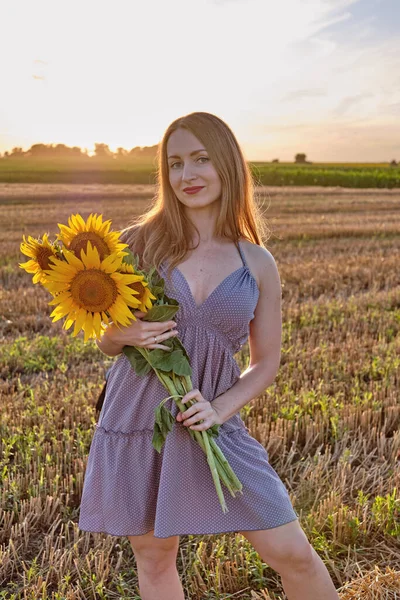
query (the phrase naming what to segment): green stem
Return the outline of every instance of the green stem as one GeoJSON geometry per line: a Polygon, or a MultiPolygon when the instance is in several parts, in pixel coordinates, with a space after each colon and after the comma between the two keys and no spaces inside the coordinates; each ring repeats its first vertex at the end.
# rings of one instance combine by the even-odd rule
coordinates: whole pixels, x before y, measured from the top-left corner
{"type": "Polygon", "coordinates": [[[242,484],[234,472],[219,446],[216,443],[214,438],[210,438],[210,444],[214,453],[220,462],[222,469],[227,473],[233,488],[233,491],[239,491],[243,496],[242,488],[242,484]]]}
{"type": "MultiPolygon", "coordinates": [[[[242,485],[230,466],[222,451],[215,442],[212,436],[209,435],[206,430],[200,431],[188,430],[193,439],[197,441],[206,455],[221,506],[224,513],[228,511],[221,486],[220,477],[234,498],[236,490],[242,492],[242,485]]],[[[172,372],[172,378],[166,374],[153,367],[153,370],[160,381],[174,399],[180,411],[183,412],[189,407],[183,404],[179,399],[193,388],[190,376],[177,376],[172,372]],[[178,394],[182,390],[184,394],[178,394]],[[179,387],[183,388],[178,390],[179,387]]],[[[149,362],[148,357],[149,352],[146,348],[136,347],[145,359],[149,362]]],[[[193,405],[196,401],[191,401],[189,406],[193,405]]]]}
{"type": "MultiPolygon", "coordinates": [[[[190,433],[193,434],[197,442],[202,446],[199,440],[202,440],[207,459],[208,464],[210,468],[214,483],[221,506],[224,513],[228,511],[221,486],[219,475],[212,450],[209,441],[209,436],[206,431],[199,432],[191,430],[190,433]]],[[[155,370],[160,380],[169,391],[177,392],[176,388],[173,384],[170,377],[161,373],[156,368],[155,370]]],[[[182,413],[188,408],[178,399],[174,399],[182,413]]]]}
{"type": "Polygon", "coordinates": [[[207,453],[207,459],[213,478],[222,509],[225,514],[228,510],[223,493],[220,480],[215,461],[213,452],[210,445],[209,434],[208,436],[207,431],[203,430],[202,434],[207,453]]]}
{"type": "MultiPolygon", "coordinates": [[[[242,485],[240,481],[237,477],[223,453],[222,451],[216,443],[214,438],[210,436],[210,441],[211,447],[219,461],[220,469],[220,475],[226,485],[233,496],[234,496],[234,491],[240,491],[242,495],[242,485]]],[[[181,379],[181,383],[183,388],[186,393],[192,389],[192,383],[190,377],[184,375],[181,379]]]]}

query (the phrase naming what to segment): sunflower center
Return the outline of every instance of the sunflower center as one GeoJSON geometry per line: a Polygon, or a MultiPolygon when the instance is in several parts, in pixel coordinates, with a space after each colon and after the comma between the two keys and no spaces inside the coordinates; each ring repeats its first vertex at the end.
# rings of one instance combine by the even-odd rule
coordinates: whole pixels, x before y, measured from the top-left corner
{"type": "Polygon", "coordinates": [[[144,287],[139,280],[130,284],[127,286],[138,292],[138,295],[135,295],[135,299],[137,299],[142,302],[143,300],[144,292],[145,288],[144,287]]]}
{"type": "Polygon", "coordinates": [[[80,270],[76,275],[71,282],[71,293],[72,297],[79,307],[91,312],[99,312],[108,310],[110,306],[114,303],[117,298],[118,293],[117,286],[113,279],[106,273],[97,269],[80,270]]]}
{"type": "Polygon", "coordinates": [[[45,246],[42,246],[38,248],[36,256],[36,260],[42,270],[49,270],[51,265],[54,263],[49,263],[49,257],[54,255],[54,252],[49,248],[45,246]]]}
{"type": "Polygon", "coordinates": [[[92,245],[97,248],[99,254],[100,260],[102,260],[111,253],[104,239],[99,236],[96,232],[89,231],[79,233],[73,238],[69,245],[68,249],[74,252],[76,256],[81,257],[81,252],[82,248],[87,253],[87,242],[90,241],[92,245]]]}

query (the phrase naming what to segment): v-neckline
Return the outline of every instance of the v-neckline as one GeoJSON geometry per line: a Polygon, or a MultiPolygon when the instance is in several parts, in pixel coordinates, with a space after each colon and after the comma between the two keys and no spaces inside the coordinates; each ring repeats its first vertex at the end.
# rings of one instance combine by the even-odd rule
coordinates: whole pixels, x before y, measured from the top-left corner
{"type": "Polygon", "coordinates": [[[225,277],[212,291],[204,301],[199,304],[197,304],[193,295],[192,291],[186,278],[182,272],[178,267],[174,267],[173,271],[174,270],[179,273],[185,284],[189,293],[192,302],[195,308],[198,310],[204,307],[204,306],[217,291],[228,279],[238,272],[244,269],[248,269],[247,265],[243,264],[243,265],[232,272],[225,277]]]}

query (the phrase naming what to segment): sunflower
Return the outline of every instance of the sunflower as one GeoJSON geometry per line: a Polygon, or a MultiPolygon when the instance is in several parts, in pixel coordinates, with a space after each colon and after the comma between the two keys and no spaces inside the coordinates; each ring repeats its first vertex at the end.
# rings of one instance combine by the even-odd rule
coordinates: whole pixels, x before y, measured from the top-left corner
{"type": "Polygon", "coordinates": [[[97,214],[90,214],[85,222],[80,214],[72,215],[68,218],[68,226],[58,223],[61,232],[56,236],[68,250],[72,251],[79,259],[81,250],[86,251],[88,240],[98,250],[100,261],[109,255],[122,250],[128,246],[128,244],[122,243],[119,238],[119,232],[110,232],[111,220],[103,221],[102,215],[97,216],[97,214]]]}
{"type": "Polygon", "coordinates": [[[129,325],[131,321],[136,319],[129,307],[137,309],[142,302],[134,296],[138,293],[128,286],[141,279],[140,275],[119,273],[123,257],[127,253],[119,252],[111,254],[101,261],[98,250],[89,240],[87,244],[87,251],[81,250],[81,259],[64,248],[63,255],[66,260],[52,259],[51,269],[47,270],[48,278],[44,286],[53,294],[59,294],[47,304],[57,306],[50,315],[54,322],[67,315],[63,328],[68,329],[74,324],[73,337],[83,328],[85,343],[91,336],[99,339],[109,321],[110,316],[117,327],[129,325]]]}
{"type": "Polygon", "coordinates": [[[41,242],[28,235],[28,242],[26,239],[24,234],[23,237],[23,241],[20,245],[20,252],[31,258],[32,259],[23,263],[19,263],[19,267],[22,268],[29,273],[34,273],[33,280],[32,278],[33,283],[44,283],[47,279],[46,270],[50,268],[49,258],[53,256],[57,256],[55,247],[53,245],[48,239],[48,234],[44,234],[41,242]]]}
{"type": "MultiPolygon", "coordinates": [[[[148,288],[148,283],[142,274],[140,281],[139,279],[133,283],[129,284],[129,287],[136,291],[138,295],[137,298],[141,303],[139,310],[146,313],[148,309],[152,308],[152,304],[151,300],[156,300],[156,296],[153,295],[149,287],[148,288]]],[[[135,273],[134,267],[130,264],[122,262],[120,270],[121,273],[127,273],[131,274],[135,273]]]]}

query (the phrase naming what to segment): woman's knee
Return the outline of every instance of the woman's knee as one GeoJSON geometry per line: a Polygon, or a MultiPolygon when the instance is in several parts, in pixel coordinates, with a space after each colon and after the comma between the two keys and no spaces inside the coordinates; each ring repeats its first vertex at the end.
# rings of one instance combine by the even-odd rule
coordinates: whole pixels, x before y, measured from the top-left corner
{"type": "Polygon", "coordinates": [[[290,571],[300,571],[309,570],[312,566],[314,559],[314,554],[313,549],[298,521],[297,520],[281,526],[267,530],[238,532],[247,538],[264,561],[274,569],[280,573],[290,571]]]}
{"type": "Polygon", "coordinates": [[[166,538],[158,538],[154,536],[154,530],[143,535],[137,536],[127,536],[131,544],[137,564],[143,570],[148,570],[162,572],[176,565],[177,554],[179,546],[179,536],[173,536],[166,538]]]}

